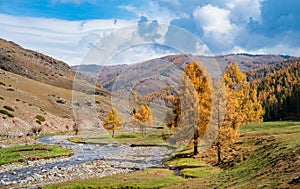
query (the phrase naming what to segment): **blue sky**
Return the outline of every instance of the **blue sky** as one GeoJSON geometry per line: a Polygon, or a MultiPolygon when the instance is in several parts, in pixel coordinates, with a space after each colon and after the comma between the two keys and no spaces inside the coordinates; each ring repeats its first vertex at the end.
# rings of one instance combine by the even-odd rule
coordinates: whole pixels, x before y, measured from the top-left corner
{"type": "MultiPolygon", "coordinates": [[[[2,0],[1,5],[1,12],[6,14],[22,16],[42,17],[47,18],[55,18],[69,20],[78,20],[101,19],[120,18],[129,19],[136,18],[136,15],[132,12],[119,8],[121,6],[126,6],[128,1],[118,1],[110,0],[106,1],[80,0],[28,0],[24,1],[20,0],[2,0]]],[[[143,1],[132,1],[134,6],[140,6],[138,3],[143,1]]]]}
{"type": "MultiPolygon", "coordinates": [[[[173,25],[190,32],[201,40],[213,54],[243,53],[272,54],[283,54],[300,56],[300,19],[300,0],[173,0],[138,0],[132,1],[124,0],[27,0],[0,0],[0,37],[17,43],[27,48],[45,53],[65,61],[70,64],[79,64],[89,49],[90,44],[94,44],[110,33],[128,26],[136,24],[141,20],[141,16],[151,22],[155,20],[158,25],[162,24],[173,25]]],[[[150,58],[165,55],[161,51],[156,56],[154,51],[150,58]]],[[[165,40],[174,40],[169,36],[167,31],[165,40]]],[[[150,50],[145,49],[145,54],[150,50]]]]}

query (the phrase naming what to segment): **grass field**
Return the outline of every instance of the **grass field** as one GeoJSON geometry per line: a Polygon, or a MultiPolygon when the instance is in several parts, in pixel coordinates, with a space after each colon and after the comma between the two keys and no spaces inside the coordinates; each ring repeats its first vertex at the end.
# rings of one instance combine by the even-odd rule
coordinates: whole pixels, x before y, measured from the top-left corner
{"type": "Polygon", "coordinates": [[[96,137],[91,137],[88,135],[84,135],[84,137],[76,137],[68,139],[72,142],[79,143],[104,144],[109,143],[128,144],[147,145],[164,145],[168,144],[163,140],[162,133],[166,134],[165,135],[173,133],[171,132],[173,131],[166,126],[162,127],[150,129],[149,129],[143,137],[141,133],[142,132],[137,131],[133,132],[129,132],[124,129],[117,130],[113,139],[110,135],[100,135],[96,137]]]}
{"type": "Polygon", "coordinates": [[[7,164],[15,162],[24,162],[27,160],[31,160],[44,159],[63,156],[70,156],[74,153],[69,149],[58,146],[51,145],[35,144],[32,145],[17,146],[13,147],[0,149],[0,165],[7,164]]]}
{"type": "Polygon", "coordinates": [[[76,180],[49,186],[49,188],[95,188],[99,187],[104,188],[299,188],[299,182],[292,179],[299,177],[300,167],[300,162],[299,158],[300,150],[300,122],[267,122],[264,123],[248,125],[242,128],[240,138],[227,149],[223,151],[224,160],[223,164],[219,166],[215,166],[207,163],[211,158],[215,156],[215,150],[208,150],[205,157],[201,156],[194,158],[176,158],[166,162],[166,165],[171,167],[176,168],[177,172],[165,168],[149,169],[124,175],[117,175],[101,178],[96,178],[84,180],[76,180]]]}

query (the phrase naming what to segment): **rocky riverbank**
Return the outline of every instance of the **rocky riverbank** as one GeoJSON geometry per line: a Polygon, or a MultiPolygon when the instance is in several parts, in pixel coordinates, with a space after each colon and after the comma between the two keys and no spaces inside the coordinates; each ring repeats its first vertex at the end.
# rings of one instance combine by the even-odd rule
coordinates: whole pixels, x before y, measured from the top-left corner
{"type": "Polygon", "coordinates": [[[0,174],[2,177],[0,180],[0,185],[5,186],[13,185],[17,187],[33,187],[33,188],[44,185],[53,183],[66,181],[76,179],[84,179],[94,177],[102,177],[111,175],[116,174],[124,174],[132,171],[132,169],[128,168],[115,167],[114,165],[108,164],[104,161],[100,160],[90,162],[86,162],[75,165],[71,165],[67,167],[61,167],[60,163],[69,161],[71,158],[61,158],[57,159],[53,159],[32,161],[28,161],[27,165],[13,164],[0,167],[0,174]],[[57,165],[48,169],[42,165],[50,165],[55,163],[57,165]],[[27,177],[28,174],[31,174],[30,170],[36,171],[35,173],[27,177]]]}
{"type": "Polygon", "coordinates": [[[149,167],[157,167],[161,166],[163,161],[172,150],[167,147],[161,146],[157,146],[145,147],[141,146],[137,147],[131,147],[127,145],[117,145],[107,144],[103,145],[81,144],[74,144],[67,140],[71,136],[46,136],[38,140],[41,142],[47,144],[53,144],[65,146],[73,149],[74,153],[72,157],[45,159],[33,161],[28,161],[24,164],[18,164],[20,163],[0,166],[0,186],[19,187],[35,187],[53,183],[76,179],[82,179],[94,177],[102,177],[117,174],[124,174],[136,170],[143,169],[149,167]]]}

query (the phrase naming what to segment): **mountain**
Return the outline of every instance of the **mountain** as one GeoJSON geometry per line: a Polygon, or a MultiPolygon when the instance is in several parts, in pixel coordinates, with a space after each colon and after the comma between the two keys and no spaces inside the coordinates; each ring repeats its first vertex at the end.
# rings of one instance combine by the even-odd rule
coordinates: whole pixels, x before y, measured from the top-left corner
{"type": "MultiPolygon", "coordinates": [[[[87,73],[98,77],[98,81],[105,89],[112,90],[114,82],[121,75],[122,79],[125,74],[129,75],[133,75],[138,78],[145,77],[145,71],[149,72],[152,74],[147,73],[146,76],[156,77],[172,77],[171,80],[177,81],[179,75],[175,75],[175,78],[169,74],[174,74],[172,71],[176,70],[180,72],[184,69],[188,62],[193,61],[198,61],[203,62],[207,69],[214,73],[218,72],[217,68],[218,69],[224,70],[228,64],[234,62],[234,61],[238,62],[239,66],[242,70],[248,70],[262,67],[268,65],[277,64],[275,63],[281,62],[290,58],[289,56],[277,55],[261,55],[239,54],[229,54],[231,55],[209,56],[203,56],[181,55],[172,55],[159,58],[132,65],[115,65],[111,66],[93,65],[86,65],[74,66],[73,69],[83,73],[87,73]]],[[[143,95],[154,91],[150,89],[145,89],[140,91],[143,95]]],[[[149,87],[149,82],[145,82],[144,86],[148,85],[149,87]]],[[[165,84],[160,84],[158,88],[163,86],[165,84]]],[[[161,82],[157,80],[155,82],[161,82]]],[[[153,84],[154,82],[150,82],[153,84]]]]}
{"type": "Polygon", "coordinates": [[[99,119],[104,117],[109,109],[110,105],[110,93],[104,89],[97,87],[91,77],[75,72],[70,66],[63,62],[43,54],[33,51],[25,49],[15,43],[0,39],[0,135],[13,136],[18,135],[22,136],[33,133],[38,130],[45,132],[72,131],[75,119],[81,129],[88,127],[94,127],[99,124],[99,119]]]}
{"type": "Polygon", "coordinates": [[[290,58],[287,60],[283,61],[270,65],[260,67],[260,68],[248,70],[246,71],[247,79],[247,80],[251,82],[251,81],[263,78],[269,75],[270,74],[275,73],[275,72],[288,67],[291,65],[296,63],[300,61],[300,58],[298,57],[292,57],[294,58],[290,58]]]}
{"type": "Polygon", "coordinates": [[[36,51],[29,50],[25,49],[18,45],[10,41],[0,39],[0,69],[11,72],[32,79],[48,84],[64,88],[71,89],[72,87],[75,71],[69,66],[65,63],[43,54],[36,51]]]}

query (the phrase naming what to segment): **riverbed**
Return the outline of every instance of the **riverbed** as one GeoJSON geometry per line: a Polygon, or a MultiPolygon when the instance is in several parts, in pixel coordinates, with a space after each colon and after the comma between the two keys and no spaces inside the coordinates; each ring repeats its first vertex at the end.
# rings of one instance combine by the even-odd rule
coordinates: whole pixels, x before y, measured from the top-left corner
{"type": "Polygon", "coordinates": [[[101,177],[116,174],[123,174],[138,170],[141,170],[150,167],[161,167],[164,161],[173,150],[165,146],[140,146],[132,147],[128,145],[116,144],[79,144],[71,142],[67,139],[74,136],[70,135],[50,135],[39,138],[38,141],[45,144],[50,144],[59,145],[73,149],[74,155],[70,157],[55,158],[44,160],[29,161],[25,164],[16,164],[4,165],[0,167],[0,187],[15,184],[19,186],[30,186],[34,188],[49,183],[60,182],[75,179],[81,179],[93,177],[101,177]]]}

